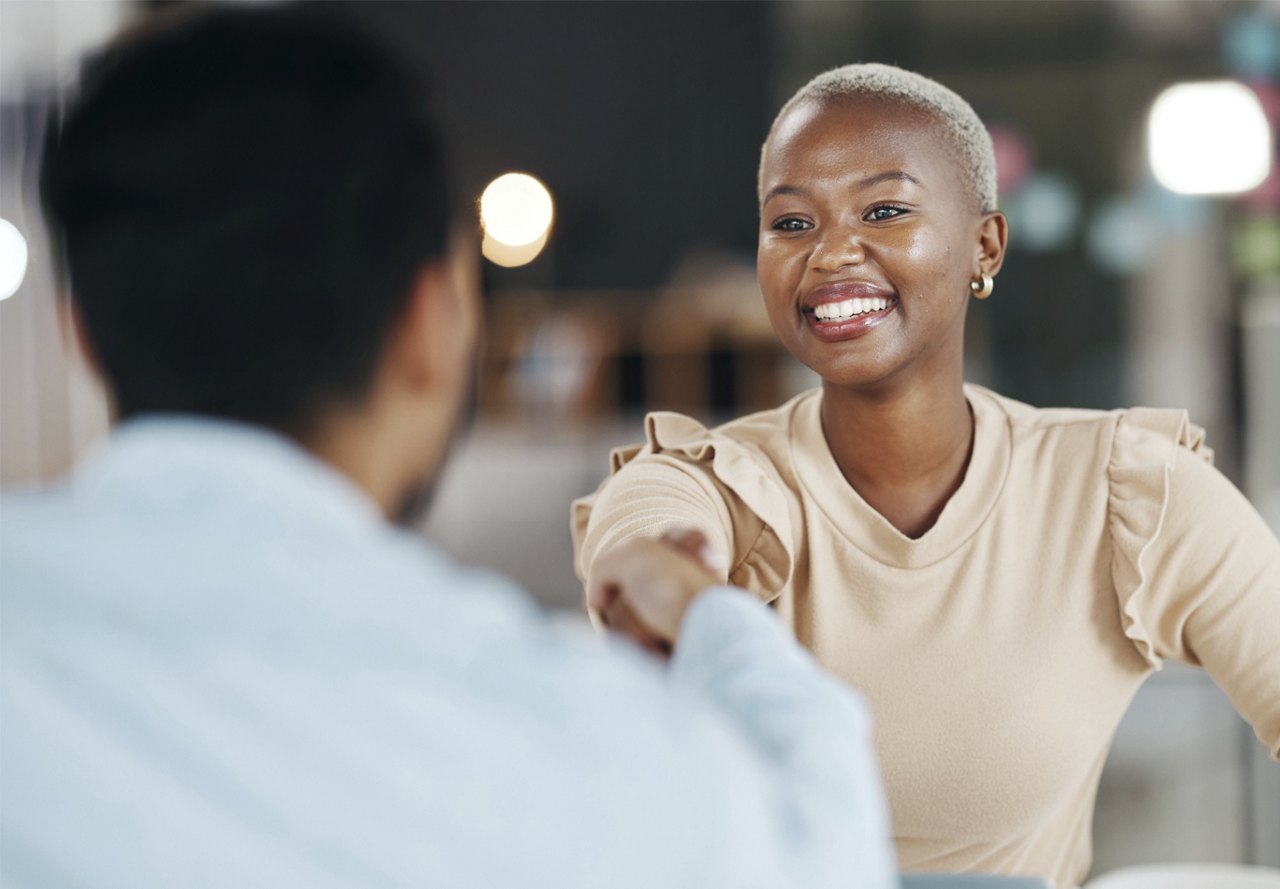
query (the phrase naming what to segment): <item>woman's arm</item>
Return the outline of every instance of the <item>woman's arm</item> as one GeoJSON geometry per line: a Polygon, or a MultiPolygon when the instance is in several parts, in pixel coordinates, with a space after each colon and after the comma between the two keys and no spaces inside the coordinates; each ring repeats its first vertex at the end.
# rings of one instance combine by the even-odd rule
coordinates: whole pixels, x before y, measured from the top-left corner
{"type": "Polygon", "coordinates": [[[1142,557],[1151,572],[1150,596],[1135,604],[1157,654],[1204,667],[1274,756],[1280,760],[1280,542],[1244,496],[1214,467],[1184,452],[1169,470],[1169,492],[1162,527],[1142,557]]]}
{"type": "Polygon", "coordinates": [[[583,583],[589,583],[594,562],[603,553],[631,539],[657,537],[675,528],[689,528],[703,532],[712,551],[722,556],[725,567],[719,572],[718,581],[724,582],[735,560],[735,518],[728,499],[711,474],[700,465],[662,454],[645,454],[629,462],[603,483],[595,494],[575,502],[573,508],[573,530],[576,570],[583,583]]]}

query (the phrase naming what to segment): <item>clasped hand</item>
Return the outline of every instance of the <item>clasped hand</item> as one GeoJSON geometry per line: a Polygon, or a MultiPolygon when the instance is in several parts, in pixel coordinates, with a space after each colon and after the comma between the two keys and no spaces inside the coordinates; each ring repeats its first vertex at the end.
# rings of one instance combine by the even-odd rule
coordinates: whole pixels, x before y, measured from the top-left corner
{"type": "Polygon", "coordinates": [[[587,606],[594,616],[610,630],[625,635],[647,650],[661,657],[668,657],[677,641],[684,615],[692,601],[705,589],[725,582],[727,571],[724,559],[712,550],[702,532],[684,529],[669,531],[660,538],[634,539],[614,547],[595,561],[587,589],[587,606]]]}

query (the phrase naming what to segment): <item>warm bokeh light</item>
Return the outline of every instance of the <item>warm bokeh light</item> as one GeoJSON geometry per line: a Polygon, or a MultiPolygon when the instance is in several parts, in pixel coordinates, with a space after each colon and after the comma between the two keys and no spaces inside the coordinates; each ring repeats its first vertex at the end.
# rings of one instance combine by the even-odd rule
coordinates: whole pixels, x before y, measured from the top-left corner
{"type": "Polygon", "coordinates": [[[486,187],[480,199],[480,215],[484,233],[483,253],[485,257],[499,265],[510,267],[526,264],[536,258],[547,241],[554,216],[554,207],[550,193],[540,181],[528,174],[512,172],[498,177],[486,187]]]}
{"type": "Polygon", "coordinates": [[[18,229],[6,220],[0,218],[0,300],[6,300],[17,291],[25,276],[28,263],[28,250],[26,240],[18,229]]]}
{"type": "Polygon", "coordinates": [[[484,236],[481,247],[482,255],[494,264],[508,268],[521,266],[533,261],[541,252],[547,242],[549,233],[549,227],[538,239],[527,244],[511,245],[495,239],[487,233],[484,236]]]}
{"type": "Polygon", "coordinates": [[[1166,189],[1183,194],[1235,194],[1253,189],[1265,180],[1270,170],[1272,149],[1272,135],[1261,104],[1249,88],[1233,80],[1182,84],[1168,88],[1156,100],[1151,110],[1147,127],[1149,162],[1156,178],[1166,189]]]}

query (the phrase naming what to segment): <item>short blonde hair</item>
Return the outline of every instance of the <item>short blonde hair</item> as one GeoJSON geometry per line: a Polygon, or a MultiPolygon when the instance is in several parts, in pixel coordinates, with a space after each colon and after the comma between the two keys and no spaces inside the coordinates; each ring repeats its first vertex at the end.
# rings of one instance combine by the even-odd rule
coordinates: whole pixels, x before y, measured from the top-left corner
{"type": "Polygon", "coordinates": [[[780,120],[797,105],[806,101],[866,98],[887,100],[928,113],[942,126],[965,172],[968,188],[983,213],[997,208],[997,181],[994,148],[990,134],[972,107],[956,93],[930,78],[895,66],[876,63],[846,65],[824,72],[808,82],[782,107],[772,125],[761,154],[761,176],[763,172],[764,153],[780,120]]]}

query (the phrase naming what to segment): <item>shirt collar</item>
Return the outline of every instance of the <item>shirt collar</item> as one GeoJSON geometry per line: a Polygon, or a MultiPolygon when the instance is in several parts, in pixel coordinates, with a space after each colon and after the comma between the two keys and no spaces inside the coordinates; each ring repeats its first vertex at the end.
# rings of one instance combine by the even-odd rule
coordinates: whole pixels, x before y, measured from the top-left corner
{"type": "Polygon", "coordinates": [[[961,484],[946,503],[933,526],[918,538],[908,538],[865,501],[846,480],[829,448],[821,424],[821,397],[802,401],[792,420],[791,439],[792,463],[803,486],[836,528],[854,545],[883,564],[904,568],[921,568],[945,559],[978,532],[998,501],[1009,471],[1012,444],[1008,420],[992,392],[968,383],[963,389],[974,418],[974,438],[970,459],[961,484]]]}

